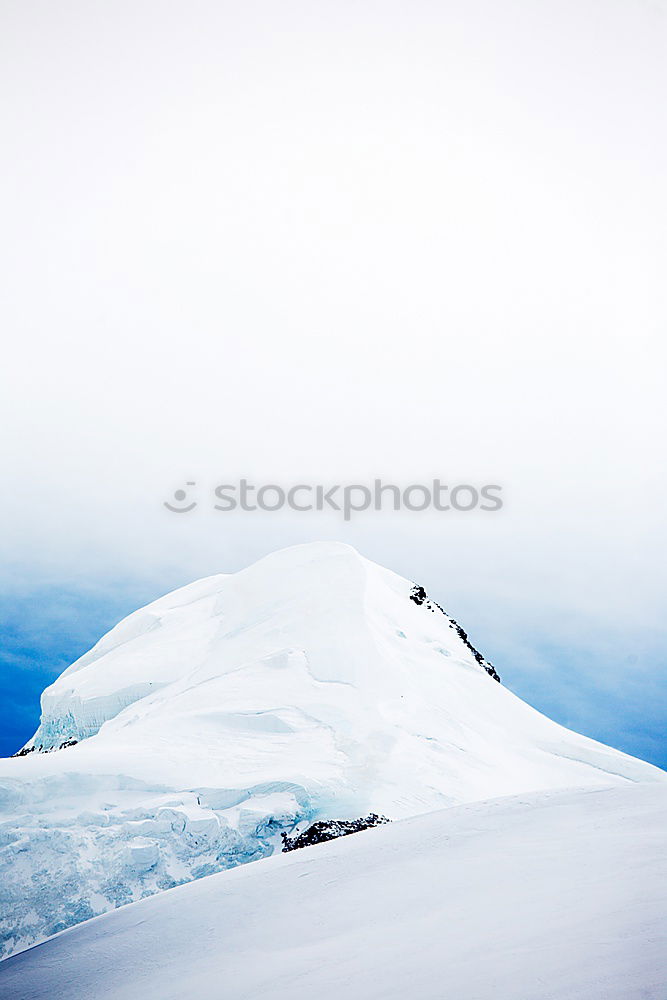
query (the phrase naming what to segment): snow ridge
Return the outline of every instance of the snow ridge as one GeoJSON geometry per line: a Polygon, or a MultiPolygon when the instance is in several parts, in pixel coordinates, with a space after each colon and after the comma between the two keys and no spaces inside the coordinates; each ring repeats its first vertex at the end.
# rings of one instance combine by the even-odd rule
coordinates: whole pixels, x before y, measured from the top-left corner
{"type": "Polygon", "coordinates": [[[666,780],[660,770],[573,733],[543,717],[502,686],[489,662],[471,646],[466,634],[422,589],[338,543],[317,543],[276,552],[237,574],[209,577],[174,592],[127,617],[43,692],[41,727],[18,758],[0,761],[0,933],[6,955],[89,917],[185,882],[281,851],[282,834],[295,839],[315,823],[350,822],[373,813],[396,820],[467,802],[537,790],[666,780]]]}
{"type": "Polygon", "coordinates": [[[473,655],[475,659],[492,678],[498,682],[502,681],[500,677],[493,666],[470,642],[467,634],[459,624],[449,615],[444,610],[437,602],[431,600],[422,586],[414,584],[410,595],[410,599],[419,606],[423,605],[430,611],[439,610],[448,620],[463,642],[466,647],[473,655]]]}
{"type": "Polygon", "coordinates": [[[0,964],[0,993],[4,1000],[134,1000],[138,996],[164,999],[213,997],[217,1000],[313,1000],[338,1000],[342,995],[374,1000],[473,998],[477,1000],[658,1000],[667,994],[664,956],[667,951],[667,875],[663,845],[667,816],[667,787],[628,785],[619,788],[532,793],[443,810],[271,858],[186,885],[88,922],[0,964]]]}

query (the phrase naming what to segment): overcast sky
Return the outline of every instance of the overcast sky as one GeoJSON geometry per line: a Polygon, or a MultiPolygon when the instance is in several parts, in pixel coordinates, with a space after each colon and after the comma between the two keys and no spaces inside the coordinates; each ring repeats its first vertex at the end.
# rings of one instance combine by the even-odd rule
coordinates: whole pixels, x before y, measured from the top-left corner
{"type": "Polygon", "coordinates": [[[568,668],[559,703],[581,702],[591,717],[602,688],[637,691],[637,720],[656,699],[665,656],[665,304],[667,9],[663,0],[462,0],[394,2],[42,2],[4,0],[0,6],[1,247],[2,587],[39,621],[32,595],[52,587],[123,586],[150,596],[200,575],[237,569],[271,549],[311,538],[339,538],[428,587],[493,645],[522,694],[544,697],[568,668]],[[243,477],[260,482],[394,482],[502,483],[506,506],[495,513],[365,513],[346,525],[336,514],[225,514],[202,502],[214,485],[243,477]],[[171,515],[161,504],[190,479],[201,504],[190,515],[171,515]]]}

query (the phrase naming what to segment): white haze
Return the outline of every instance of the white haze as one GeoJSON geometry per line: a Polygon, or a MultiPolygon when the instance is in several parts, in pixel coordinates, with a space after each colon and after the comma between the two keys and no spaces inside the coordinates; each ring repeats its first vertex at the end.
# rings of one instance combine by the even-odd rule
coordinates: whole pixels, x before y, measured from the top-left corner
{"type": "Polygon", "coordinates": [[[2,549],[7,579],[140,574],[173,584],[207,573],[234,570],[275,547],[313,538],[341,538],[446,595],[474,590],[538,622],[563,612],[610,625],[624,615],[649,628],[660,625],[664,557],[665,167],[665,4],[656,0],[357,3],[5,2],[1,11],[2,243],[2,549]],[[169,515],[160,505],[187,478],[212,486],[246,476],[265,482],[393,480],[501,483],[507,503],[499,514],[364,514],[347,526],[334,515],[169,515]]]}

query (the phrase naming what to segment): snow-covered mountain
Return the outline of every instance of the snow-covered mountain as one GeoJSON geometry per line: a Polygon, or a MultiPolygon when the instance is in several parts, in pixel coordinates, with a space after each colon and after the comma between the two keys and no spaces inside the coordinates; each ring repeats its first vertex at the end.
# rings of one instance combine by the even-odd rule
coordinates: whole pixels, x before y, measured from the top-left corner
{"type": "Polygon", "coordinates": [[[362,558],[347,545],[322,543],[283,550],[234,575],[210,577],[176,591],[127,617],[42,694],[42,724],[18,757],[0,762],[0,917],[6,953],[121,904],[273,852],[283,831],[292,834],[318,819],[353,819],[374,812],[395,820],[462,803],[537,790],[666,780],[660,770],[567,730],[536,712],[503,687],[489,662],[473,648],[465,633],[419,586],[362,558]]]}
{"type": "Polygon", "coordinates": [[[615,789],[541,792],[451,808],[266,860],[189,884],[91,920],[0,964],[0,995],[6,1000],[254,1000],[265,997],[275,1000],[402,1000],[407,996],[425,1000],[663,1000],[667,993],[667,870],[663,836],[667,825],[667,786],[629,784],[615,789]]]}

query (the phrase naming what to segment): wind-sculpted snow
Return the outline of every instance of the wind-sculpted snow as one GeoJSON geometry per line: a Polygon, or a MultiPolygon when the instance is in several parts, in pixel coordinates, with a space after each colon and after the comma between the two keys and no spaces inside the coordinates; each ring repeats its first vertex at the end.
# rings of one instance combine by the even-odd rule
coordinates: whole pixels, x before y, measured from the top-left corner
{"type": "Polygon", "coordinates": [[[626,783],[625,787],[536,793],[452,808],[286,853],[167,892],[88,922],[0,964],[0,994],[4,1000],[220,1000],[404,1000],[663,1000],[667,993],[667,875],[663,833],[667,827],[667,789],[626,783]]]}
{"type": "Polygon", "coordinates": [[[161,890],[280,850],[282,832],[293,838],[319,820],[355,820],[373,813],[395,820],[455,804],[538,789],[664,780],[662,771],[561,728],[526,705],[489,675],[493,669],[459,626],[430,599],[415,602],[413,584],[339,544],[315,544],[281,551],[233,576],[214,576],[185,587],[128,616],[43,693],[41,726],[20,757],[0,762],[0,925],[6,954],[85,918],[161,890]]]}

